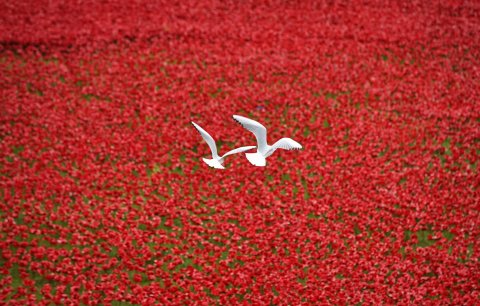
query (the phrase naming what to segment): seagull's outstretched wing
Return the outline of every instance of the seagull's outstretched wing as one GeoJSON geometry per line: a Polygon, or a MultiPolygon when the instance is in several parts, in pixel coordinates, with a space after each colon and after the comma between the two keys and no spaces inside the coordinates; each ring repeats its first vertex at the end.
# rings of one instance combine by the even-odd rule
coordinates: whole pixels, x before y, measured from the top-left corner
{"type": "Polygon", "coordinates": [[[272,153],[277,149],[293,150],[297,150],[302,149],[302,146],[297,142],[290,138],[282,138],[276,142],[272,145],[270,150],[271,150],[272,153]]]}
{"type": "Polygon", "coordinates": [[[217,151],[216,143],[215,142],[211,135],[209,134],[197,124],[192,121],[193,122],[191,122],[201,135],[202,137],[208,145],[209,146],[212,153],[212,157],[215,159],[219,158],[217,151]]]}
{"type": "Polygon", "coordinates": [[[255,146],[246,146],[244,147],[240,147],[230,151],[224,154],[221,158],[225,158],[226,156],[243,152],[256,148],[255,146]]]}
{"type": "Polygon", "coordinates": [[[257,146],[259,151],[263,151],[266,149],[267,145],[266,136],[267,138],[267,132],[265,127],[261,124],[251,119],[236,115],[233,115],[233,119],[239,123],[246,129],[253,133],[255,135],[257,142],[257,146]]]}

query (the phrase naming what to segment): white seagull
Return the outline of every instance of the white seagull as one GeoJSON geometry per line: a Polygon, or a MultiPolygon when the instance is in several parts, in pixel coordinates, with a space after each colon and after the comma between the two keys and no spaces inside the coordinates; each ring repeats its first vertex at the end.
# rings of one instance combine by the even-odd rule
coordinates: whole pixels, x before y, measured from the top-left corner
{"type": "Polygon", "coordinates": [[[223,165],[226,156],[250,150],[255,148],[255,146],[251,146],[241,147],[237,148],[226,153],[220,157],[217,152],[217,149],[215,141],[210,134],[209,134],[202,128],[198,124],[191,122],[201,135],[210,148],[213,158],[211,159],[202,158],[205,163],[211,167],[218,169],[225,169],[223,165]]]}
{"type": "Polygon", "coordinates": [[[257,142],[257,153],[247,153],[245,154],[250,163],[256,166],[266,166],[266,158],[270,156],[276,149],[297,150],[302,149],[302,146],[297,142],[290,138],[282,138],[276,142],[271,146],[267,144],[267,131],[265,127],[261,124],[253,120],[237,115],[233,115],[233,119],[242,125],[246,129],[254,134],[256,138],[257,142]]]}

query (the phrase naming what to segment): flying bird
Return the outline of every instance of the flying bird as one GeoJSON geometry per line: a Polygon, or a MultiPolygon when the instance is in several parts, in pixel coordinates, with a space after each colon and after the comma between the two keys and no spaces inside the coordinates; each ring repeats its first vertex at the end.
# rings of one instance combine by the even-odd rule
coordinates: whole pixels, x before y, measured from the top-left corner
{"type": "Polygon", "coordinates": [[[302,149],[302,146],[297,142],[290,138],[282,138],[276,142],[271,146],[267,144],[267,131],[265,127],[261,124],[256,121],[237,115],[233,115],[233,119],[242,125],[246,129],[254,134],[256,138],[257,142],[257,153],[247,153],[245,154],[250,163],[256,166],[266,166],[266,158],[273,154],[276,149],[295,150],[302,149]]]}
{"type": "Polygon", "coordinates": [[[226,153],[220,157],[217,152],[217,147],[215,141],[210,134],[209,134],[202,128],[197,124],[192,121],[193,126],[196,128],[210,148],[212,155],[212,159],[202,158],[205,163],[211,167],[218,169],[225,169],[223,165],[225,157],[234,154],[239,153],[250,150],[255,148],[255,146],[251,146],[241,147],[237,148],[226,153]]]}

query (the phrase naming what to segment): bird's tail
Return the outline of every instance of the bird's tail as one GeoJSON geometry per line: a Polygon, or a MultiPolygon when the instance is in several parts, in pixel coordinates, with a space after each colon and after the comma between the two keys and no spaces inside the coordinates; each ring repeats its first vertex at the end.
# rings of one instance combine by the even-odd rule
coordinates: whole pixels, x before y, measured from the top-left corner
{"type": "Polygon", "coordinates": [[[261,154],[257,152],[258,153],[247,153],[245,154],[247,158],[250,163],[256,166],[265,166],[266,164],[266,159],[261,154]]]}
{"type": "Polygon", "coordinates": [[[218,169],[225,169],[223,165],[217,160],[215,159],[209,159],[203,158],[203,161],[209,166],[218,169]]]}

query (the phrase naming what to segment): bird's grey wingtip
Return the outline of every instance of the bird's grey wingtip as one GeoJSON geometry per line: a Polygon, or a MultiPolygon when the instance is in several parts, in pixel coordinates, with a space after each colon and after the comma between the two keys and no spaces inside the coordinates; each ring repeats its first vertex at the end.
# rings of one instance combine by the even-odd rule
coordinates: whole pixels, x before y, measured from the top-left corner
{"type": "Polygon", "coordinates": [[[192,120],[191,123],[197,131],[201,133],[200,128],[201,127],[194,122],[192,120]]]}

